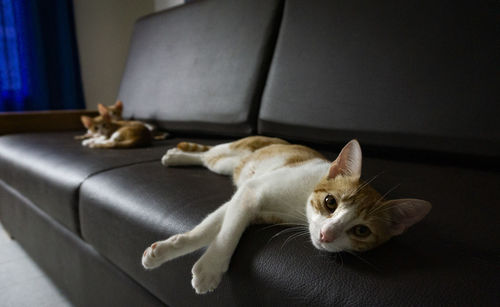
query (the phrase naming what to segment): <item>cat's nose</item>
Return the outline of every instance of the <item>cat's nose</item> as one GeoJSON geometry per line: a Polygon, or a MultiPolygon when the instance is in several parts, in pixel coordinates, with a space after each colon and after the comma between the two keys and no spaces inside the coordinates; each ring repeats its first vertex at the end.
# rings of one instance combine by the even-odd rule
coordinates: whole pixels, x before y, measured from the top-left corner
{"type": "Polygon", "coordinates": [[[334,236],[331,233],[325,232],[324,233],[322,229],[320,232],[320,242],[325,243],[329,243],[333,241],[334,240],[334,236]]]}

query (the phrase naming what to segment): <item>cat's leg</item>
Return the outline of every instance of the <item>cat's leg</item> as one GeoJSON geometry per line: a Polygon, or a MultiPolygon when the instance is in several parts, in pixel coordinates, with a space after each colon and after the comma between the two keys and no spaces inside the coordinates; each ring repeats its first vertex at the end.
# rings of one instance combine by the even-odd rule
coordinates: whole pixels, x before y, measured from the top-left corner
{"type": "Polygon", "coordinates": [[[83,135],[75,136],[74,139],[79,140],[83,140],[88,139],[92,137],[93,137],[93,133],[89,131],[88,131],[83,135]]]}
{"type": "Polygon", "coordinates": [[[104,136],[99,137],[94,140],[93,142],[88,145],[88,147],[93,148],[97,148],[108,149],[117,148],[119,143],[114,136],[107,138],[104,136]]]}
{"type": "Polygon", "coordinates": [[[185,152],[178,148],[170,148],[166,153],[161,159],[161,163],[165,166],[172,166],[193,165],[203,165],[202,158],[204,152],[185,152]]]}
{"type": "Polygon", "coordinates": [[[213,241],[200,259],[194,265],[192,271],[192,285],[198,294],[202,294],[215,289],[219,284],[223,274],[227,271],[231,258],[243,232],[257,214],[259,203],[259,192],[249,184],[247,184],[238,190],[229,203],[228,203],[223,222],[220,230],[213,241]]]}
{"type": "Polygon", "coordinates": [[[96,135],[98,136],[93,136],[92,138],[86,139],[82,141],[82,146],[86,146],[90,147],[94,144],[102,142],[106,140],[106,137],[101,135],[96,135]]]}
{"type": "Polygon", "coordinates": [[[87,147],[96,149],[98,148],[101,149],[110,149],[115,148],[115,144],[114,143],[106,142],[94,142],[96,143],[92,143],[87,147]]]}
{"type": "Polygon", "coordinates": [[[195,165],[202,165],[206,167],[210,170],[216,173],[226,175],[231,175],[237,164],[241,161],[242,157],[241,152],[233,150],[230,147],[231,143],[222,144],[211,147],[203,145],[191,143],[182,142],[175,148],[169,149],[162,158],[162,164],[166,166],[195,165]]]}
{"type": "Polygon", "coordinates": [[[211,171],[223,175],[232,175],[237,165],[241,162],[244,157],[248,156],[251,152],[247,150],[236,150],[230,147],[232,143],[227,143],[215,146],[205,153],[202,158],[203,162],[203,165],[211,171]]]}
{"type": "Polygon", "coordinates": [[[219,231],[223,221],[225,212],[228,204],[226,203],[210,214],[199,224],[189,232],[175,235],[165,240],[156,242],[146,249],[142,258],[142,265],[147,269],[153,269],[165,262],[192,252],[208,245],[211,243],[219,231]]]}

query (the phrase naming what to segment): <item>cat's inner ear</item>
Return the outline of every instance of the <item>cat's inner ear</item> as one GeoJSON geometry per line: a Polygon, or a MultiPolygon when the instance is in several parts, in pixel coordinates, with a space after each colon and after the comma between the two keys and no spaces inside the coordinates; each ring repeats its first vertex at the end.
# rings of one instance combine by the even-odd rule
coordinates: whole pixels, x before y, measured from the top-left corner
{"type": "Polygon", "coordinates": [[[87,116],[81,116],[81,121],[85,127],[85,128],[90,129],[91,125],[92,127],[93,122],[92,118],[91,118],[87,116]]]}
{"type": "Polygon", "coordinates": [[[98,110],[100,114],[100,115],[104,115],[105,112],[106,114],[108,110],[107,109],[103,104],[99,103],[98,106],[98,110]]]}
{"type": "Polygon", "coordinates": [[[398,199],[387,201],[384,205],[389,210],[391,217],[391,222],[392,222],[390,231],[393,236],[398,235],[402,233],[408,228],[415,224],[421,220],[428,214],[432,207],[430,203],[426,201],[417,199],[398,199]]]}
{"type": "Polygon", "coordinates": [[[361,148],[357,140],[352,140],[347,144],[346,144],[335,161],[332,162],[329,172],[328,179],[334,178],[340,175],[345,176],[350,176],[359,179],[361,175],[362,155],[361,148]]]}
{"type": "Polygon", "coordinates": [[[118,110],[122,110],[123,108],[123,104],[121,100],[117,100],[115,104],[114,105],[118,110]]]}

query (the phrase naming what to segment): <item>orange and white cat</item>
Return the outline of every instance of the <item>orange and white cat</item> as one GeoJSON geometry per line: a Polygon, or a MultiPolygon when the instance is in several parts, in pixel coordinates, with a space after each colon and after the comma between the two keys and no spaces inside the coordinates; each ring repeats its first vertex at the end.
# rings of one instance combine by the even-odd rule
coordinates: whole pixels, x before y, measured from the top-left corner
{"type": "Polygon", "coordinates": [[[142,122],[136,121],[120,121],[112,120],[106,109],[99,109],[101,115],[95,118],[91,118],[86,116],[82,116],[82,121],[87,129],[95,134],[93,137],[82,141],[82,145],[92,148],[127,148],[147,146],[152,143],[153,137],[151,132],[142,122]]]}
{"type": "MultiPolygon", "coordinates": [[[[95,120],[99,120],[101,118],[102,112],[100,111],[105,110],[109,114],[112,120],[122,120],[123,105],[122,101],[118,100],[119,101],[116,101],[114,105],[109,106],[105,106],[101,104],[98,104],[98,108],[100,115],[94,118],[95,120]]],[[[96,127],[92,126],[92,129],[88,129],[88,127],[87,127],[87,131],[84,135],[76,136],[75,135],[75,139],[79,140],[92,138],[96,136],[98,136],[96,130],[95,132],[96,127]]],[[[87,116],[83,116],[82,115],[81,120],[85,127],[85,125],[84,118],[87,116]]]]}
{"type": "Polygon", "coordinates": [[[167,261],[207,246],[207,250],[192,268],[192,286],[199,295],[215,289],[221,280],[223,273],[227,271],[231,257],[245,228],[252,223],[279,223],[307,225],[312,243],[317,249],[332,252],[369,250],[402,233],[409,227],[421,220],[431,209],[430,202],[414,199],[386,200],[366,182],[360,181],[362,160],[361,148],[356,140],[350,141],[333,162],[328,161],[319,153],[305,146],[293,145],[281,139],[256,136],[212,147],[189,143],[181,143],[175,148],[168,150],[161,160],[164,166],[191,165],[201,165],[218,174],[231,175],[237,188],[231,199],[209,215],[198,225],[189,232],[175,235],[163,241],[155,242],[143,252],[142,265],[147,269],[153,269],[167,261]]]}

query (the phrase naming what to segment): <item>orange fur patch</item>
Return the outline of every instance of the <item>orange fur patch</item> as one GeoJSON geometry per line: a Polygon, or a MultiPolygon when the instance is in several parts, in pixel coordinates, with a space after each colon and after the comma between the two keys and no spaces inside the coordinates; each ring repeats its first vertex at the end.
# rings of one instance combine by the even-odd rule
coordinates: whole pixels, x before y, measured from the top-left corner
{"type": "Polygon", "coordinates": [[[247,137],[231,143],[230,148],[234,150],[246,150],[255,151],[258,149],[274,144],[290,144],[282,139],[277,138],[273,138],[261,136],[250,136],[252,137],[247,137]]]}
{"type": "Polygon", "coordinates": [[[205,145],[189,142],[180,142],[177,146],[177,148],[183,151],[188,152],[203,152],[207,151],[212,147],[210,146],[205,145]]]}

